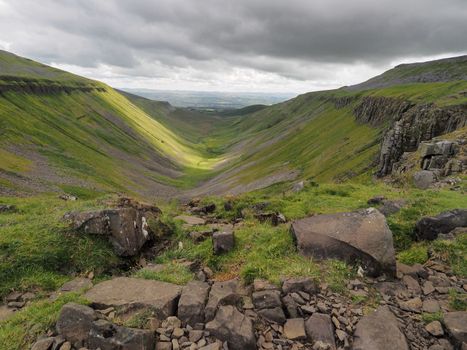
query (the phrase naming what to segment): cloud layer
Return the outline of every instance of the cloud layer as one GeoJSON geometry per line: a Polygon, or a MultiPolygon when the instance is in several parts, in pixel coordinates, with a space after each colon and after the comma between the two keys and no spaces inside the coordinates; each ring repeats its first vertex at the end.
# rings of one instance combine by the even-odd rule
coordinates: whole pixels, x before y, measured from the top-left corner
{"type": "Polygon", "coordinates": [[[260,0],[107,0],[103,1],[81,0],[0,0],[0,46],[13,52],[104,81],[119,87],[138,87],[166,89],[289,91],[300,92],[360,82],[398,62],[467,53],[467,2],[463,0],[352,0],[294,0],[282,1],[260,0]]]}

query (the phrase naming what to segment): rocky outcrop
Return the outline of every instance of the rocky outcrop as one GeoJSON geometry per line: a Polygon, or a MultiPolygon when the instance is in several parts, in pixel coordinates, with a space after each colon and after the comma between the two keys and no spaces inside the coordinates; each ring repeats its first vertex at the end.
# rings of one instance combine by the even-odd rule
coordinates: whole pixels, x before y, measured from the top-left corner
{"type": "Polygon", "coordinates": [[[296,242],[298,250],[303,255],[320,259],[337,258],[352,263],[362,264],[367,273],[374,276],[384,273],[394,277],[396,269],[392,234],[383,215],[374,208],[348,213],[318,215],[294,221],[291,226],[291,230],[296,242]]]}
{"type": "MultiPolygon", "coordinates": [[[[404,152],[415,152],[422,141],[428,141],[436,137],[459,129],[467,125],[467,106],[457,106],[441,108],[431,104],[429,105],[417,105],[406,109],[402,108],[398,110],[394,108],[390,108],[386,118],[387,122],[391,125],[383,137],[379,159],[377,176],[385,176],[392,173],[393,167],[401,158],[404,152]]],[[[363,114],[365,121],[369,118],[366,114],[363,114]]],[[[378,121],[380,113],[375,112],[378,121]]]]}
{"type": "Polygon", "coordinates": [[[356,327],[353,348],[353,350],[409,350],[408,344],[404,335],[400,330],[397,320],[388,307],[379,307],[376,311],[360,320],[356,327]]]}
{"type": "Polygon", "coordinates": [[[443,212],[436,216],[430,217],[425,217],[419,220],[416,224],[415,232],[418,239],[433,240],[437,238],[439,234],[446,234],[457,228],[462,227],[467,227],[467,209],[454,209],[454,210],[443,212]]]}
{"type": "Polygon", "coordinates": [[[356,107],[354,110],[354,114],[358,122],[369,124],[373,126],[380,126],[389,121],[396,119],[410,109],[414,104],[402,99],[398,99],[387,97],[378,97],[368,96],[363,98],[361,102],[356,107]]]}
{"type": "Polygon", "coordinates": [[[121,277],[102,282],[96,285],[85,294],[85,298],[90,301],[93,306],[99,309],[105,309],[111,307],[115,308],[118,314],[123,318],[128,317],[142,310],[151,310],[161,319],[173,315],[175,315],[179,298],[181,293],[181,287],[170,283],[136,278],[121,277]]]}
{"type": "Polygon", "coordinates": [[[116,209],[109,209],[90,212],[72,213],[65,214],[65,219],[71,221],[71,227],[76,231],[81,233],[108,236],[117,254],[121,256],[133,256],[138,254],[143,246],[154,238],[154,236],[148,223],[150,219],[157,217],[162,212],[156,207],[142,204],[129,200],[120,200],[116,209]]]}

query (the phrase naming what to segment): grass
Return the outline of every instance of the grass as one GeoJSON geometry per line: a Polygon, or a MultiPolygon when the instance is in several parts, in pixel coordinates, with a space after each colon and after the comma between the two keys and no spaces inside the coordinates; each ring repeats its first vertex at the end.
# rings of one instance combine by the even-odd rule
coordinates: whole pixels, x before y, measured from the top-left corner
{"type": "Polygon", "coordinates": [[[171,262],[164,265],[164,268],[160,271],[155,271],[148,269],[142,269],[137,271],[134,275],[136,277],[153,280],[156,280],[164,282],[172,283],[180,285],[184,285],[193,279],[194,277],[193,273],[188,270],[188,268],[176,262],[171,262]]]}
{"type": "Polygon", "coordinates": [[[119,260],[115,255],[109,243],[103,238],[70,234],[62,217],[66,212],[73,210],[85,210],[101,206],[97,200],[69,202],[63,201],[53,196],[24,198],[0,198],[1,203],[13,204],[18,207],[19,211],[15,213],[0,213],[0,278],[2,282],[0,286],[0,297],[4,296],[12,290],[26,290],[49,291],[56,289],[75,274],[94,270],[96,274],[107,272],[119,264],[119,260]]]}
{"type": "Polygon", "coordinates": [[[86,304],[85,300],[75,293],[68,293],[61,296],[54,301],[44,300],[36,301],[12,315],[8,320],[0,323],[0,349],[5,350],[20,350],[29,348],[32,343],[36,340],[38,336],[42,335],[52,328],[56,322],[60,311],[63,305],[69,302],[74,302],[86,304]]]}

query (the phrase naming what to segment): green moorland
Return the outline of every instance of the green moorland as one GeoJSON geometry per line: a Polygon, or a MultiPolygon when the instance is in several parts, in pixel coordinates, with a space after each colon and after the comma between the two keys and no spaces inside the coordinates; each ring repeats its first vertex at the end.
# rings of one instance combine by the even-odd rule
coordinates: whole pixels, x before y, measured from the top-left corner
{"type": "MultiPolygon", "coordinates": [[[[92,271],[98,281],[119,273],[183,284],[195,277],[177,260],[194,259],[211,268],[218,280],[238,277],[247,283],[258,277],[278,283],[282,277],[302,275],[314,277],[339,293],[345,293],[346,281],[355,275],[355,268],[338,261],[319,262],[301,257],[296,251],[287,224],[276,226],[259,222],[249,209],[255,203],[268,202],[268,210],[280,211],[290,220],[313,214],[348,211],[367,207],[367,200],[376,195],[407,200],[407,206],[387,219],[394,235],[399,261],[410,264],[424,262],[433,255],[447,262],[458,276],[467,277],[467,236],[460,236],[454,241],[415,242],[413,233],[415,222],[421,217],[454,208],[467,208],[465,176],[460,191],[439,190],[415,190],[408,181],[396,187],[372,178],[381,135],[386,125],[375,127],[356,122],[353,110],[367,96],[383,96],[409,100],[415,103],[434,103],[440,106],[467,104],[467,82],[455,80],[441,83],[412,83],[362,91],[343,89],[305,94],[286,102],[264,108],[254,108],[248,114],[223,116],[206,115],[119,92],[101,83],[89,80],[0,51],[0,187],[22,196],[0,196],[0,204],[11,204],[19,208],[17,212],[0,213],[0,298],[14,290],[35,292],[37,300],[0,324],[0,349],[23,349],[53,324],[63,303],[72,300],[85,303],[78,295],[67,295],[55,301],[46,300],[46,296],[66,281],[92,271]],[[170,247],[154,260],[167,266],[163,271],[153,273],[135,270],[136,262],[117,258],[107,241],[91,236],[79,236],[69,230],[62,218],[67,211],[105,208],[118,192],[155,203],[163,212],[162,221],[171,227],[170,247]],[[244,221],[236,230],[236,248],[228,254],[214,257],[210,240],[195,245],[174,217],[183,210],[175,195],[220,176],[230,187],[246,185],[282,171],[296,171],[307,184],[301,192],[291,192],[291,182],[283,182],[252,192],[231,196],[227,186],[217,196],[203,197],[203,203],[214,202],[217,206],[215,214],[219,219],[232,219],[244,213],[244,221]],[[41,191],[20,186],[41,175],[41,191]],[[64,201],[57,198],[57,192],[77,195],[79,201],[64,201]],[[335,99],[350,97],[350,103],[338,109],[335,99]],[[159,195],[159,186],[172,186],[168,195],[159,195]],[[223,203],[228,200],[233,204],[233,210],[225,211],[223,203]]],[[[354,300],[364,306],[378,301],[371,296],[368,300],[354,300]]],[[[466,305],[453,295],[453,303],[462,309],[466,305]]]]}

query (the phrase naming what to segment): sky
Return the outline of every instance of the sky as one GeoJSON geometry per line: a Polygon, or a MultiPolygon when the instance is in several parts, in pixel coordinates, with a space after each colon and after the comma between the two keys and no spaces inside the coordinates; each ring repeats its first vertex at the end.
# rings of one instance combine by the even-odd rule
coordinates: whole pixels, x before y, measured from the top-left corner
{"type": "Polygon", "coordinates": [[[287,92],[301,93],[309,91],[329,89],[361,82],[400,63],[426,60],[467,54],[467,0],[187,0],[0,0],[0,48],[60,68],[122,88],[142,88],[166,90],[287,92]]]}

